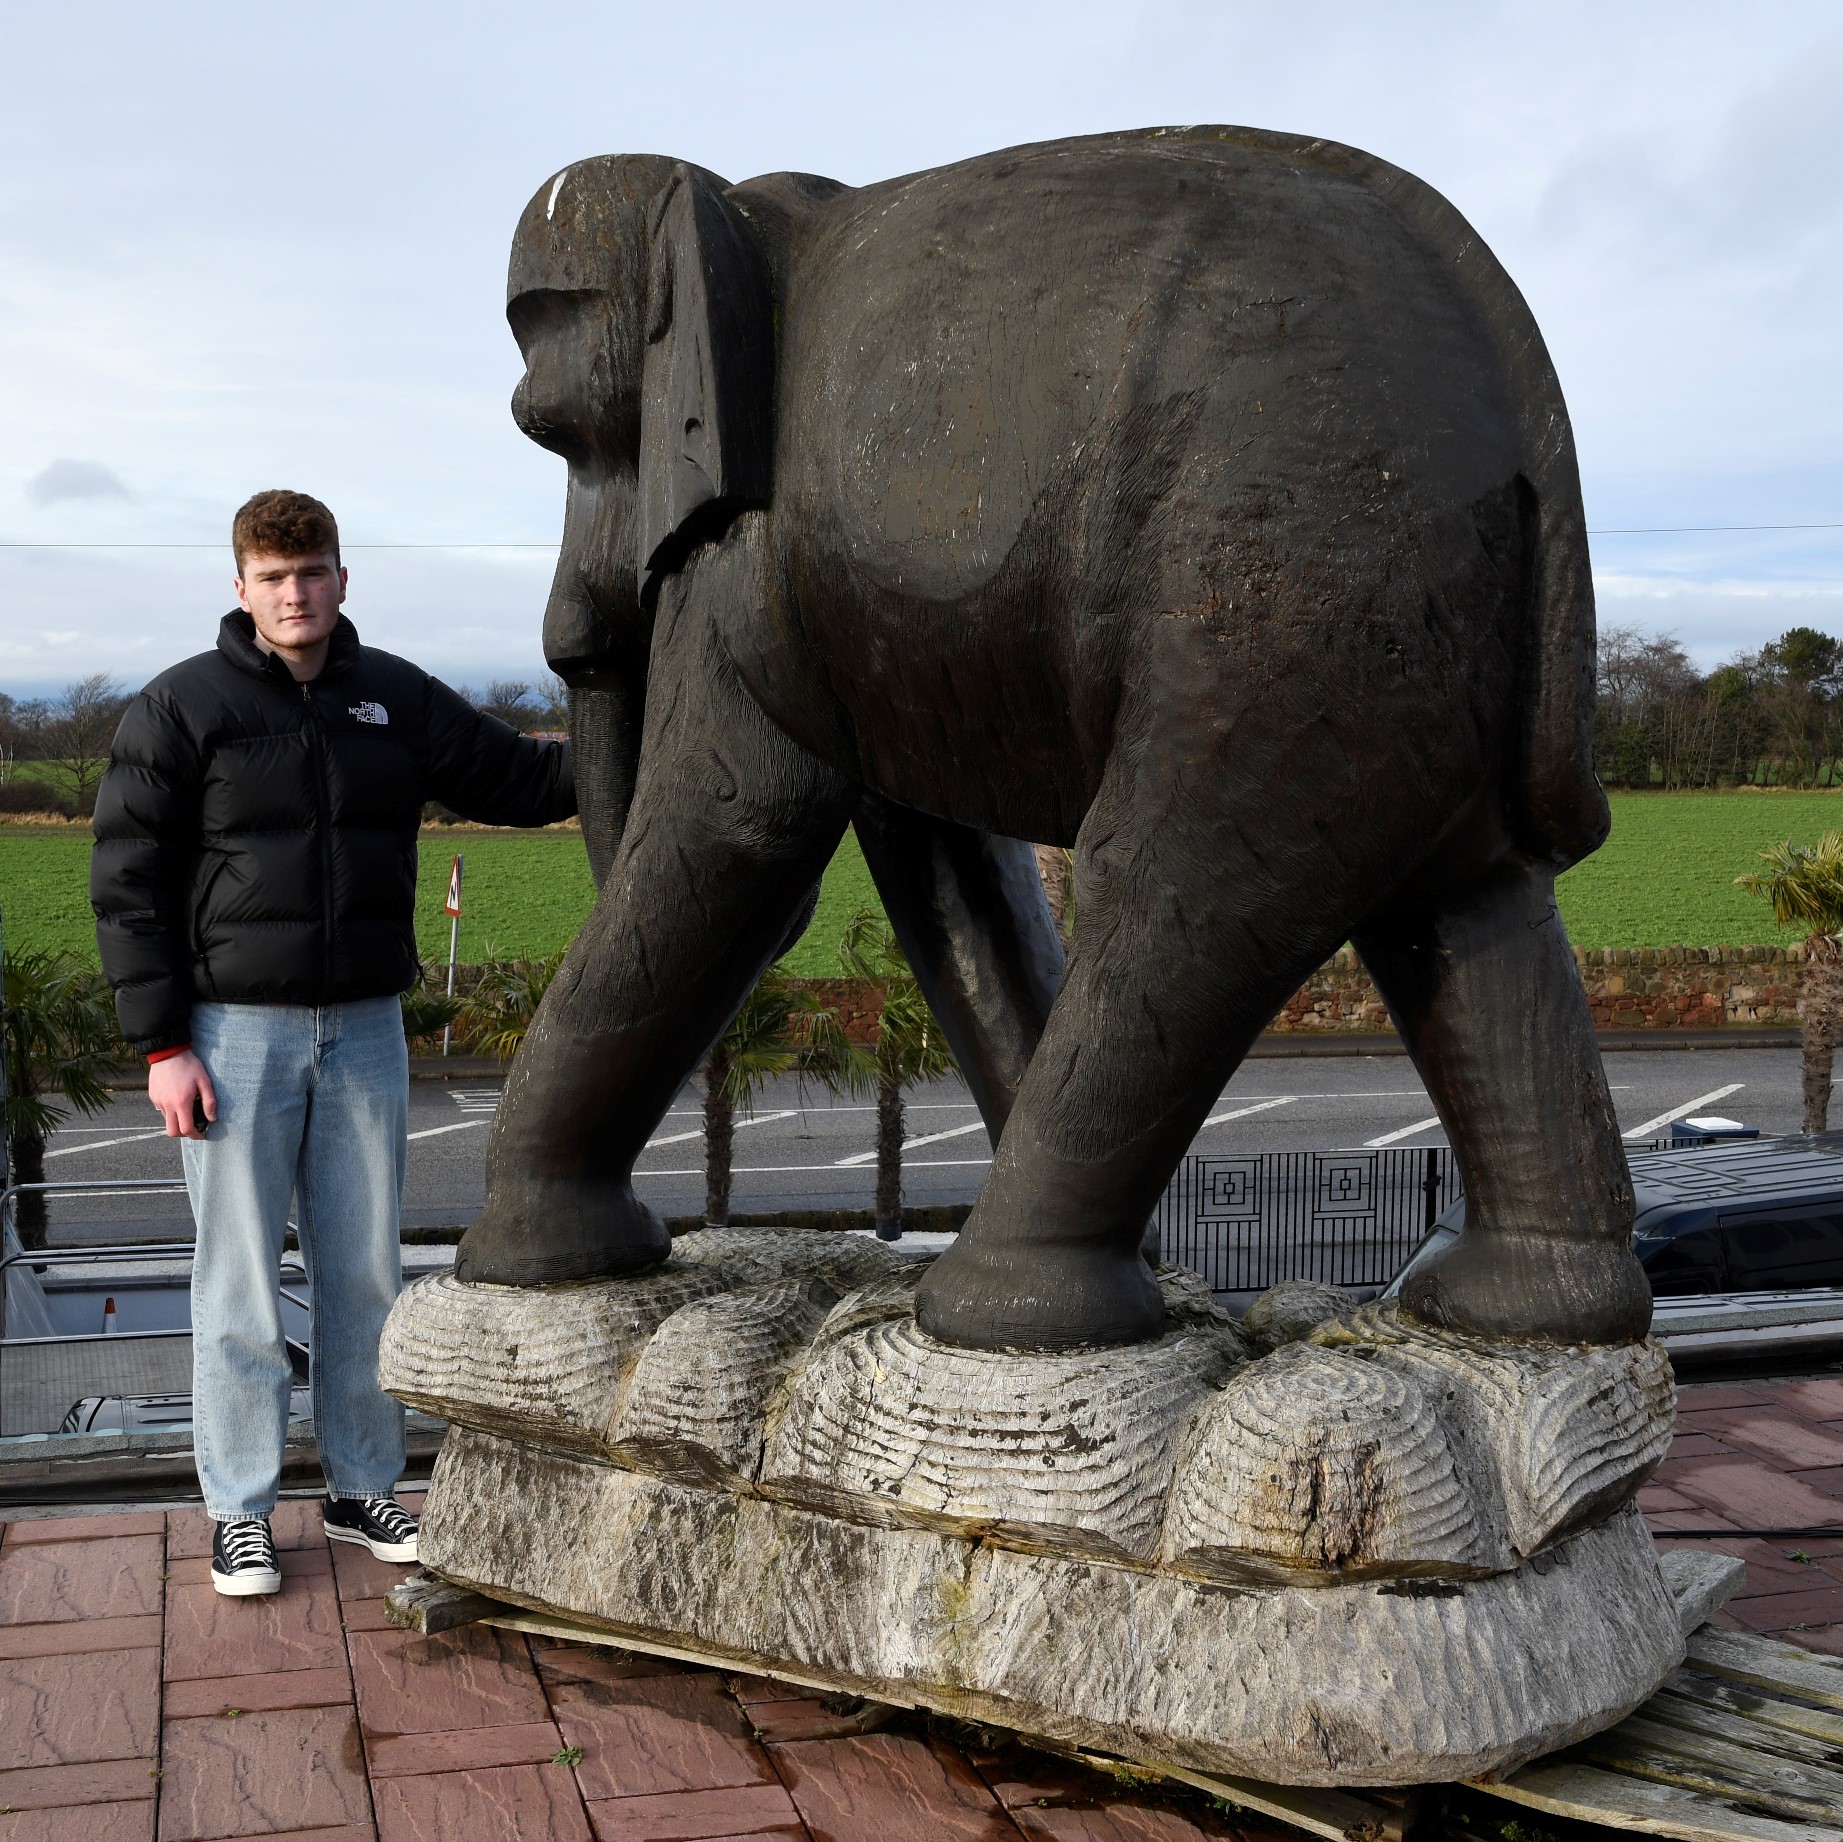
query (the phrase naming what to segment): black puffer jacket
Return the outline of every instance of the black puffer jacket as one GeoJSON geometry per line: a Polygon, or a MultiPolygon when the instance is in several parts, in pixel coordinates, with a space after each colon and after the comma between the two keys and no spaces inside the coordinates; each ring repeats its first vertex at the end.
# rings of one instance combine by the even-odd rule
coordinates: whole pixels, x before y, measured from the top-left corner
{"type": "Polygon", "coordinates": [[[103,967],[114,987],[122,1033],[144,1053],[188,1042],[193,1000],[319,1004],[398,994],[415,982],[419,965],[413,924],[419,818],[425,801],[435,798],[469,819],[532,826],[571,816],[576,807],[568,746],[524,738],[409,662],[359,643],[355,628],[341,616],[323,673],[309,685],[295,682],[282,660],[257,649],[249,615],[234,611],[222,620],[217,648],[163,672],[131,704],[117,732],[96,805],[91,894],[103,967]]]}

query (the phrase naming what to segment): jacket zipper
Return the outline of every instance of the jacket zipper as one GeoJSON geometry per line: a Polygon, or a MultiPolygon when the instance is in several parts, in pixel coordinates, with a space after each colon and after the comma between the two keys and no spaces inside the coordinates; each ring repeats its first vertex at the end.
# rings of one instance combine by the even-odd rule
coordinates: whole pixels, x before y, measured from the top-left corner
{"type": "Polygon", "coordinates": [[[302,683],[300,687],[312,734],[317,801],[316,818],[320,847],[323,920],[323,980],[320,1002],[331,1002],[334,987],[332,868],[330,820],[330,796],[328,787],[324,728],[312,696],[310,683],[302,683]]]}

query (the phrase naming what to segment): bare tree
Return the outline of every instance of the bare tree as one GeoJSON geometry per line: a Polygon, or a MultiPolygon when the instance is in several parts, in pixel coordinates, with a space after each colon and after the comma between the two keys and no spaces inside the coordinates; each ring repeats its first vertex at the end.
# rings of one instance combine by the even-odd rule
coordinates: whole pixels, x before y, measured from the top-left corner
{"type": "Polygon", "coordinates": [[[51,707],[43,756],[63,768],[69,777],[70,789],[80,813],[93,809],[95,790],[108,763],[111,743],[128,700],[118,683],[107,673],[97,673],[67,685],[51,707]]]}

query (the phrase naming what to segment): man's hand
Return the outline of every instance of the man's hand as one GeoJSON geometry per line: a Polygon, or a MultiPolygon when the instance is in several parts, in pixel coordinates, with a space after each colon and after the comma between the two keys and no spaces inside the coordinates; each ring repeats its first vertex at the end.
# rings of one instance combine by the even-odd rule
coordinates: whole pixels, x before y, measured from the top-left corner
{"type": "Polygon", "coordinates": [[[167,1136],[202,1139],[207,1135],[197,1119],[199,1109],[207,1122],[217,1118],[216,1094],[204,1065],[195,1053],[188,1050],[149,1065],[149,1099],[162,1115],[167,1136]]]}

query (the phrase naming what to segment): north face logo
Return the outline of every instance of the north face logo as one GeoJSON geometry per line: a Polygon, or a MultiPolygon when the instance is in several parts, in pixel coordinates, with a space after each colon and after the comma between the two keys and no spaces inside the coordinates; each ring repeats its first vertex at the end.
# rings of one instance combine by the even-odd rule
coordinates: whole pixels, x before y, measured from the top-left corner
{"type": "Polygon", "coordinates": [[[351,707],[349,713],[360,722],[369,724],[386,725],[389,720],[387,711],[383,705],[368,701],[351,707]]]}

